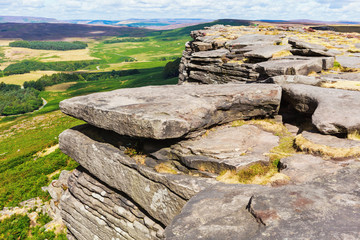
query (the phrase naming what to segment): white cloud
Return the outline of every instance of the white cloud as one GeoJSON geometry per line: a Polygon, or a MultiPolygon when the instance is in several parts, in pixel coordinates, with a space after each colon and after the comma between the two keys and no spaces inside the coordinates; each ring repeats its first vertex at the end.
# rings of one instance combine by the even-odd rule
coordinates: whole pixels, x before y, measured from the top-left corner
{"type": "Polygon", "coordinates": [[[53,17],[60,19],[117,19],[117,20],[129,18],[206,18],[210,19],[227,18],[250,19],[303,19],[326,20],[330,21],[343,20],[360,21],[360,14],[357,13],[360,8],[360,0],[279,0],[275,1],[271,0],[197,0],[89,0],[64,0],[60,1],[48,0],[0,0],[0,6],[4,15],[15,15],[53,17]]]}

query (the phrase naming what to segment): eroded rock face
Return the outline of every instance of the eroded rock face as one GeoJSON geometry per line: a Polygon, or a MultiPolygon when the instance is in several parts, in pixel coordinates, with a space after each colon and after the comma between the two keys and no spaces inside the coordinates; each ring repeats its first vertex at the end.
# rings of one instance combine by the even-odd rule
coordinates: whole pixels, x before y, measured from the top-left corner
{"type": "Polygon", "coordinates": [[[62,210],[62,216],[68,227],[69,234],[75,238],[80,240],[95,239],[162,239],[164,230],[162,225],[154,219],[133,201],[123,193],[109,187],[82,168],[78,168],[72,175],[69,184],[69,188],[65,195],[62,196],[61,206],[62,210]]]}
{"type": "Polygon", "coordinates": [[[60,103],[61,110],[67,114],[83,120],[95,126],[114,131],[120,134],[124,135],[157,139],[166,139],[182,137],[190,133],[215,125],[239,119],[246,119],[257,116],[272,116],[276,114],[280,103],[281,89],[275,85],[235,85],[229,84],[219,88],[214,85],[178,86],[145,87],[134,89],[123,89],[105,93],[97,93],[65,100],[60,103]]]}
{"type": "Polygon", "coordinates": [[[301,239],[309,239],[313,238],[322,239],[356,239],[360,237],[358,220],[360,207],[360,194],[353,189],[360,189],[359,180],[360,169],[350,167],[339,170],[335,174],[318,179],[311,183],[302,185],[273,188],[251,185],[227,185],[219,184],[201,192],[189,201],[183,209],[181,214],[174,218],[173,222],[165,231],[166,239],[301,239]]]}
{"type": "Polygon", "coordinates": [[[346,133],[360,129],[360,116],[358,113],[360,106],[358,99],[360,99],[360,92],[335,89],[330,89],[298,84],[289,84],[287,85],[283,85],[283,97],[292,104],[295,109],[300,112],[312,115],[312,122],[317,128],[321,132],[325,134],[329,134],[346,133]]]}
{"type": "Polygon", "coordinates": [[[148,167],[136,163],[136,161],[128,156],[121,150],[105,142],[96,141],[89,136],[102,132],[99,137],[107,135],[105,131],[86,125],[64,131],[59,137],[60,149],[66,154],[74,159],[83,167],[109,186],[118,190],[124,193],[132,199],[162,224],[167,225],[175,215],[179,213],[185,202],[198,192],[213,183],[214,179],[194,178],[190,176],[159,173],[148,167]]]}

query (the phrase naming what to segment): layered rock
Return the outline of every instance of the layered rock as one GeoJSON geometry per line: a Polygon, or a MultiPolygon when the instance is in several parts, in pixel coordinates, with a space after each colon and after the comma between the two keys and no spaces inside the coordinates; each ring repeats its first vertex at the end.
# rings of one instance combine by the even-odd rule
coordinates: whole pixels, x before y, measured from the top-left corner
{"type": "Polygon", "coordinates": [[[131,136],[158,139],[166,139],[183,137],[193,132],[215,125],[232,121],[238,119],[248,119],[257,116],[267,117],[276,114],[280,102],[281,90],[278,86],[262,85],[227,85],[220,88],[213,85],[184,86],[178,86],[145,87],[134,89],[123,89],[105,93],[100,93],[68,99],[60,103],[61,110],[65,113],[83,120],[98,127],[114,131],[120,134],[131,136]]]}
{"type": "MultiPolygon", "coordinates": [[[[351,133],[356,140],[360,129],[358,91],[325,88],[326,84],[350,79],[354,83],[358,73],[319,72],[334,66],[333,52],[322,46],[292,37],[297,29],[286,29],[277,34],[264,34],[258,29],[216,26],[191,33],[194,41],[187,43],[180,67],[179,85],[125,89],[73,98],[59,103],[64,113],[86,121],[87,124],[64,131],[59,138],[60,149],[81,164],[72,174],[68,183],[69,188],[60,199],[61,215],[68,228],[68,239],[309,239],[359,239],[360,185],[359,141],[344,138],[351,133]],[[223,184],[218,181],[242,183],[259,183],[267,185],[223,184]],[[276,115],[280,107],[282,116],[276,115]],[[192,81],[199,84],[184,84],[192,81]]],[[[59,189],[50,189],[57,199],[59,189]]]]}
{"type": "Polygon", "coordinates": [[[199,30],[191,33],[193,40],[187,44],[181,62],[179,69],[179,83],[190,82],[209,84],[234,82],[238,83],[253,82],[257,82],[273,76],[282,75],[307,75],[313,72],[319,72],[324,69],[332,68],[334,63],[334,54],[328,51],[327,47],[311,43],[287,36],[287,31],[277,35],[267,35],[258,33],[254,34],[248,34],[255,29],[237,28],[226,28],[215,26],[204,30],[199,30]],[[290,44],[286,44],[287,40],[290,44]]]}
{"type": "Polygon", "coordinates": [[[162,231],[181,210],[185,203],[200,191],[216,183],[215,177],[223,170],[237,170],[258,162],[268,165],[269,159],[264,155],[279,143],[277,137],[254,126],[233,127],[229,125],[216,127],[233,121],[258,117],[271,117],[277,114],[280,105],[281,91],[280,86],[267,84],[251,85],[229,84],[220,89],[213,85],[148,87],[93,94],[63,101],[60,105],[62,111],[92,124],[79,126],[65,131],[59,136],[59,147],[63,152],[77,161],[81,166],[73,173],[69,183],[69,188],[61,200],[62,216],[69,229],[69,238],[80,239],[109,239],[113,238],[136,239],[162,239],[162,231]],[[247,135],[255,132],[259,135],[243,146],[242,142],[249,139],[247,135]],[[218,146],[218,138],[222,138],[224,146],[218,146]],[[236,141],[230,145],[224,141],[236,141]],[[194,152],[193,156],[185,152],[194,152]]]}

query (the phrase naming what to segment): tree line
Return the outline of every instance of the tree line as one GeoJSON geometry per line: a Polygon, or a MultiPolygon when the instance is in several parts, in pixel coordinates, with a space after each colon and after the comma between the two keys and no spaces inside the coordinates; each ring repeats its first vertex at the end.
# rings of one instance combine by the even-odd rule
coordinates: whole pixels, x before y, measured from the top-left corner
{"type": "Polygon", "coordinates": [[[64,51],[69,50],[84,49],[88,46],[87,43],[86,43],[79,41],[70,42],[62,41],[28,41],[22,40],[20,41],[16,41],[9,43],[10,48],[11,47],[18,47],[34,49],[49,50],[57,50],[64,51]]]}
{"type": "Polygon", "coordinates": [[[45,75],[35,81],[26,81],[23,85],[25,89],[31,88],[35,89],[39,91],[44,91],[45,87],[55,85],[60,83],[69,82],[88,81],[105,80],[114,78],[119,77],[131,75],[139,73],[139,70],[135,69],[128,70],[116,71],[115,70],[108,72],[104,72],[82,73],[60,73],[49,75],[45,75]]]}
{"type": "Polygon", "coordinates": [[[42,99],[39,95],[39,91],[32,88],[25,89],[21,89],[21,87],[17,85],[10,84],[0,83],[0,115],[11,115],[20,114],[33,111],[39,108],[43,103],[42,99]]]}
{"type": "Polygon", "coordinates": [[[11,64],[3,70],[3,76],[7,76],[17,74],[21,74],[28,73],[31,71],[43,70],[44,71],[48,70],[57,71],[76,71],[76,70],[85,68],[91,65],[99,64],[99,60],[77,61],[71,61],[49,62],[43,62],[31,60],[23,60],[23,61],[16,63],[11,64]]]}
{"type": "Polygon", "coordinates": [[[151,40],[148,38],[120,38],[122,39],[116,38],[118,39],[112,39],[103,41],[104,44],[121,43],[124,42],[143,42],[151,40]]]}

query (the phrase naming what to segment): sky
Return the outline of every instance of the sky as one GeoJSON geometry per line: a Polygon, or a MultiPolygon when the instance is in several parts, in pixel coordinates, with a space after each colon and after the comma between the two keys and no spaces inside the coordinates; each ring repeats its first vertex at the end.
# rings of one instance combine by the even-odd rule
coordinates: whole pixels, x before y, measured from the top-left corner
{"type": "Polygon", "coordinates": [[[306,19],[332,21],[346,20],[347,21],[360,21],[360,0],[0,0],[0,15],[7,16],[30,16],[55,18],[60,20],[81,19],[93,19],[122,20],[132,18],[196,18],[213,19],[228,18],[253,20],[266,19],[286,20],[297,19],[306,19]]]}

